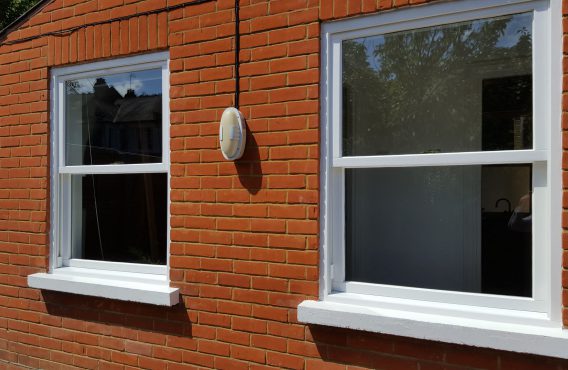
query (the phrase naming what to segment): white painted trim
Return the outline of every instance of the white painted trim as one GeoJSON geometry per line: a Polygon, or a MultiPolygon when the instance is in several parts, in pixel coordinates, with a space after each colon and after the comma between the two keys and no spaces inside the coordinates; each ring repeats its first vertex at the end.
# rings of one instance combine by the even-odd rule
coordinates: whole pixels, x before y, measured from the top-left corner
{"type": "Polygon", "coordinates": [[[143,164],[131,164],[109,165],[91,165],[65,166],[59,167],[59,173],[62,174],[129,174],[152,173],[163,173],[167,172],[169,167],[167,164],[160,163],[150,164],[147,163],[143,164]]]}
{"type": "Polygon", "coordinates": [[[562,323],[562,317],[562,230],[562,196],[563,192],[562,175],[562,83],[563,69],[562,65],[563,57],[562,45],[563,39],[563,13],[561,0],[551,0],[548,16],[550,24],[548,39],[548,48],[547,52],[550,56],[549,74],[546,78],[551,82],[548,99],[543,100],[548,101],[549,113],[548,119],[550,123],[548,136],[551,155],[547,165],[549,191],[547,195],[549,207],[547,220],[550,231],[548,235],[548,243],[550,247],[545,256],[547,265],[550,269],[550,273],[545,277],[548,287],[548,293],[551,307],[550,316],[552,321],[562,323]]]}
{"type": "Polygon", "coordinates": [[[64,261],[68,267],[72,267],[96,270],[100,270],[137,273],[144,274],[166,276],[167,272],[167,266],[163,265],[154,265],[134,263],[129,263],[93,260],[77,259],[69,259],[68,261],[64,261]]]}
{"type": "Polygon", "coordinates": [[[52,137],[57,137],[58,151],[58,156],[52,158],[52,161],[56,163],[65,163],[64,159],[65,157],[65,139],[66,141],[65,132],[64,122],[65,112],[65,83],[57,77],[53,76],[55,83],[56,88],[54,98],[56,101],[54,106],[56,110],[53,115],[57,118],[55,129],[56,136],[52,137]]]}
{"type": "Polygon", "coordinates": [[[389,297],[414,301],[417,305],[421,305],[425,302],[436,302],[441,308],[443,304],[453,306],[457,300],[461,306],[475,306],[489,309],[494,308],[505,309],[510,310],[513,306],[517,312],[545,312],[548,307],[542,298],[538,300],[534,298],[509,296],[511,297],[505,297],[498,295],[453,291],[448,291],[400,286],[377,284],[358,282],[345,282],[345,293],[374,295],[380,297],[389,297]]]}
{"type": "Polygon", "coordinates": [[[28,285],[33,288],[50,290],[69,293],[151,304],[167,306],[172,306],[179,303],[179,289],[169,287],[166,276],[106,271],[68,267],[69,268],[60,268],[51,273],[37,273],[28,276],[28,285]]]}
{"type": "Polygon", "coordinates": [[[129,72],[155,68],[161,68],[165,61],[169,63],[169,52],[159,52],[157,53],[145,54],[90,63],[57,68],[52,69],[52,76],[57,78],[61,77],[65,80],[77,78],[82,78],[92,76],[99,76],[103,74],[112,74],[129,72]]]}
{"type": "Polygon", "coordinates": [[[162,66],[162,162],[167,166],[167,197],[166,210],[167,214],[166,229],[167,256],[166,261],[166,273],[169,281],[170,261],[171,227],[171,174],[170,151],[170,143],[171,139],[170,134],[170,70],[170,62],[169,53],[165,53],[164,57],[166,58],[162,66]]]}
{"type": "Polygon", "coordinates": [[[331,52],[329,56],[329,60],[330,64],[328,77],[330,82],[327,87],[331,90],[329,96],[329,100],[331,104],[329,119],[331,123],[332,138],[331,139],[331,153],[333,154],[333,158],[337,158],[341,157],[343,152],[342,139],[342,128],[343,106],[342,102],[343,98],[343,94],[342,81],[341,77],[335,79],[334,76],[341,76],[343,68],[342,63],[342,57],[341,53],[342,47],[341,42],[338,42],[333,35],[330,36],[331,42],[329,45],[331,52]]]}
{"type": "Polygon", "coordinates": [[[166,276],[158,274],[151,274],[129,271],[116,271],[105,269],[94,269],[89,267],[85,268],[81,267],[63,267],[54,272],[54,275],[63,276],[68,276],[72,277],[76,276],[81,277],[91,277],[95,278],[116,280],[157,285],[162,286],[167,286],[168,284],[166,276]]]}
{"type": "MultiPolygon", "coordinates": [[[[328,208],[330,207],[328,191],[329,193],[331,186],[330,182],[328,158],[331,158],[331,147],[329,130],[322,126],[320,140],[320,145],[322,153],[320,161],[320,189],[321,193],[320,200],[320,226],[319,230],[320,236],[319,259],[319,297],[324,300],[331,289],[330,284],[333,278],[332,271],[332,259],[330,255],[330,249],[321,247],[330,243],[329,238],[330,228],[332,224],[327,216],[330,212],[328,208]]],[[[333,81],[329,78],[330,58],[329,47],[330,39],[329,34],[321,34],[321,58],[322,62],[320,67],[320,102],[321,122],[327,122],[331,116],[330,111],[331,104],[328,102],[329,97],[327,93],[329,81],[333,81]]]]}
{"type": "Polygon", "coordinates": [[[515,324],[551,327],[555,325],[548,320],[548,316],[545,313],[532,311],[514,310],[504,308],[488,307],[480,307],[468,304],[457,304],[427,301],[418,301],[414,299],[401,298],[382,296],[371,296],[367,294],[347,293],[336,293],[330,295],[327,301],[349,305],[405,311],[411,314],[416,313],[421,313],[451,317],[458,319],[472,319],[503,322],[515,324]]]}
{"type": "MultiPolygon", "coordinates": [[[[422,339],[511,351],[564,358],[568,358],[568,332],[557,326],[552,327],[526,324],[515,324],[493,320],[488,320],[456,318],[445,314],[440,315],[405,311],[398,309],[352,305],[328,301],[304,301],[298,307],[298,320],[303,323],[332,326],[422,339]]],[[[525,322],[530,322],[527,317],[525,322]]]]}
{"type": "Polygon", "coordinates": [[[549,237],[551,232],[549,220],[547,213],[550,206],[549,201],[550,189],[547,182],[548,175],[547,166],[547,162],[535,162],[532,169],[533,175],[532,211],[533,217],[532,254],[533,265],[532,269],[533,285],[533,297],[542,303],[541,310],[550,316],[553,309],[550,303],[550,295],[547,288],[550,282],[547,276],[547,271],[550,267],[550,263],[549,254],[552,247],[549,237]]]}
{"type": "Polygon", "coordinates": [[[60,209],[59,220],[59,238],[60,257],[64,261],[70,258],[72,249],[71,244],[72,240],[71,236],[72,230],[71,225],[72,207],[71,203],[72,199],[71,184],[71,176],[59,176],[59,189],[58,189],[60,209]],[[61,221],[62,215],[69,215],[65,220],[61,221]]]}
{"type": "Polygon", "coordinates": [[[322,34],[340,35],[342,39],[350,39],[388,33],[452,23],[461,22],[484,18],[508,15],[531,11],[539,4],[546,4],[547,0],[458,0],[460,1],[443,2],[431,4],[417,5],[411,7],[343,20],[327,22],[322,25],[322,34]]]}
{"type": "Polygon", "coordinates": [[[548,19],[548,4],[538,3],[535,7],[532,32],[533,36],[532,65],[533,63],[533,149],[542,149],[547,150],[549,142],[549,117],[548,112],[547,99],[550,95],[550,81],[548,77],[551,62],[550,59],[549,44],[550,34],[547,30],[550,23],[550,19],[548,19]]]}
{"type": "Polygon", "coordinates": [[[52,75],[51,82],[51,100],[50,104],[51,112],[50,124],[51,128],[50,133],[50,137],[52,138],[50,155],[52,159],[50,165],[51,184],[50,189],[50,224],[49,245],[50,249],[49,272],[61,266],[59,235],[59,223],[56,218],[59,213],[60,205],[60,201],[58,181],[57,161],[59,150],[59,144],[60,140],[57,127],[58,123],[58,115],[57,103],[61,99],[56,99],[58,92],[57,79],[52,75]]]}
{"type": "Polygon", "coordinates": [[[416,154],[373,156],[357,156],[334,158],[333,163],[333,167],[352,168],[395,167],[445,166],[466,165],[503,164],[521,164],[547,160],[549,154],[547,150],[509,150],[511,151],[479,152],[441,153],[427,154],[416,154]]]}
{"type": "MultiPolygon", "coordinates": [[[[321,145],[320,302],[306,301],[298,306],[298,317],[301,322],[342,327],[523,352],[568,358],[568,352],[562,349],[568,344],[568,331],[562,330],[561,303],[561,220],[562,172],[561,118],[562,34],[562,6],[560,0],[465,0],[422,5],[368,16],[324,23],[322,27],[321,50],[321,145]],[[535,84],[533,131],[534,150],[355,157],[341,157],[341,102],[340,53],[342,40],[402,30],[517,13],[534,11],[534,42],[540,43],[533,65],[533,79],[539,79],[535,84]],[[465,293],[420,290],[419,297],[383,291],[371,296],[365,284],[346,282],[344,272],[344,168],[469,165],[531,163],[534,169],[533,196],[537,205],[533,211],[541,215],[533,234],[533,298],[480,295],[465,293]],[[447,293],[455,298],[442,302],[431,299],[447,293]]],[[[396,289],[409,291],[413,288],[374,285],[371,290],[396,289]]]]}

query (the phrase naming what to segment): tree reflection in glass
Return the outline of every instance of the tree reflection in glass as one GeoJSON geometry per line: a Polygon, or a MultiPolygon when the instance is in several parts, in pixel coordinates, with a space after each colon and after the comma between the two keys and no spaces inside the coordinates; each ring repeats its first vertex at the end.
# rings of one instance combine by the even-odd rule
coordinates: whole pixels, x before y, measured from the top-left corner
{"type": "Polygon", "coordinates": [[[524,149],[532,149],[532,13],[473,21],[343,41],[343,156],[376,155],[524,149]]]}

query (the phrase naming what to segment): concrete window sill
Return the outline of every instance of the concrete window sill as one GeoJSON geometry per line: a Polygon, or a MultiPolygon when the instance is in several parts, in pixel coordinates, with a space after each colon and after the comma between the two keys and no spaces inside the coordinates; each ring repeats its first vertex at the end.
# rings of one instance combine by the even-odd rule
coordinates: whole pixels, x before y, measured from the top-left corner
{"type": "Polygon", "coordinates": [[[166,306],[172,306],[179,303],[179,289],[170,287],[166,275],[157,275],[128,272],[120,272],[70,267],[57,268],[51,273],[37,273],[28,276],[28,285],[33,288],[106,298],[166,306]]]}
{"type": "Polygon", "coordinates": [[[352,304],[334,301],[304,301],[298,307],[298,320],[303,323],[336,327],[437,341],[547,356],[562,358],[568,359],[568,330],[563,329],[560,323],[554,323],[543,318],[539,319],[534,313],[527,313],[526,324],[459,317],[384,308],[376,306],[352,304]]]}

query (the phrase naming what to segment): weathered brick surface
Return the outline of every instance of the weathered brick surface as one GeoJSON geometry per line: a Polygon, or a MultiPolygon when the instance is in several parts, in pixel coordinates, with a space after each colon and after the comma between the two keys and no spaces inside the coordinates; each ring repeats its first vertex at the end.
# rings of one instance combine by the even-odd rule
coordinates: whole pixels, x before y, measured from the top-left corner
{"type": "MultiPolygon", "coordinates": [[[[41,37],[28,42],[0,46],[0,359],[22,367],[53,369],[79,368],[146,369],[208,368],[229,369],[355,369],[368,368],[424,370],[431,369],[568,369],[568,363],[553,359],[300,324],[296,317],[296,304],[307,298],[317,298],[318,290],[319,49],[320,22],[427,2],[422,0],[241,0],[241,109],[247,119],[250,134],[245,158],[235,163],[223,161],[217,145],[217,123],[224,108],[233,103],[234,0],[218,0],[158,14],[134,16],[138,13],[182,3],[178,0],[55,0],[7,36],[7,41],[87,25],[73,32],[41,37]],[[182,290],[182,304],[167,308],[28,289],[25,278],[32,273],[45,271],[48,265],[49,191],[49,68],[158,50],[170,50],[171,59],[171,281],[182,290]],[[133,17],[119,21],[94,25],[89,24],[127,16],[133,17]]],[[[565,83],[563,128],[568,129],[568,89],[565,83]]],[[[564,1],[564,12],[568,17],[568,1],[564,1]]]]}

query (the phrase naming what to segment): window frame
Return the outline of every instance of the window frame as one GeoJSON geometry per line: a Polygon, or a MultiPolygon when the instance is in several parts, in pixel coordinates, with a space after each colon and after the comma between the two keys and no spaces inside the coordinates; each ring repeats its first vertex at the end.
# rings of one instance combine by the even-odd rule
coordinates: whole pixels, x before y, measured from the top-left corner
{"type": "Polygon", "coordinates": [[[162,276],[168,281],[170,246],[170,174],[169,128],[170,124],[169,103],[169,52],[161,52],[58,68],[51,69],[52,97],[51,166],[51,201],[50,260],[50,272],[67,267],[75,268],[162,276]],[[65,165],[65,82],[69,80],[94,77],[113,74],[139,71],[160,68],[162,81],[162,161],[158,163],[105,165],[65,165]],[[67,215],[71,214],[71,175],[78,174],[140,174],[142,173],[165,173],[167,178],[166,261],[166,265],[157,265],[91,260],[73,258],[70,239],[72,224],[70,219],[67,215]]]}
{"type": "MultiPolygon", "coordinates": [[[[319,302],[306,301],[298,307],[301,321],[426,338],[430,337],[445,341],[476,342],[462,335],[453,340],[443,339],[436,335],[420,330],[412,334],[403,334],[404,330],[384,328],[361,317],[364,313],[376,318],[385,315],[384,310],[397,317],[414,317],[423,313],[444,318],[443,322],[468,326],[471,319],[478,320],[474,327],[489,323],[495,327],[495,322],[543,327],[561,328],[561,251],[561,152],[560,126],[561,68],[562,52],[557,49],[561,41],[561,2],[557,0],[464,0],[455,2],[427,4],[358,18],[328,22],[322,25],[321,54],[321,189],[320,249],[321,258],[319,302]],[[533,10],[533,149],[518,151],[446,153],[353,157],[342,157],[341,152],[342,86],[341,69],[341,40],[525,12],[533,10]],[[345,282],[344,214],[345,202],[344,168],[435,166],[433,165],[504,164],[533,163],[536,180],[545,179],[546,184],[534,182],[536,213],[533,240],[533,250],[540,248],[533,258],[533,299],[482,294],[439,291],[425,289],[345,282]],[[325,320],[325,314],[334,311],[335,319],[325,320]],[[319,311],[320,319],[311,315],[319,311]],[[482,298],[484,305],[476,304],[482,298]]],[[[507,349],[508,345],[501,344],[489,346],[507,349]]],[[[413,325],[430,318],[412,320],[413,325]]],[[[528,347],[522,351],[538,353],[528,347]]]]}
{"type": "Polygon", "coordinates": [[[51,69],[50,144],[50,206],[49,255],[50,259],[47,273],[41,272],[32,274],[27,277],[28,286],[33,288],[164,306],[172,306],[178,304],[180,300],[179,288],[171,287],[169,278],[170,234],[170,192],[171,185],[169,145],[170,138],[169,85],[169,52],[155,53],[51,69]],[[64,142],[63,118],[64,110],[64,82],[70,79],[148,69],[161,67],[162,75],[162,162],[157,164],[134,164],[79,166],[61,166],[64,153],[61,147],[64,142]],[[71,246],[69,242],[70,221],[62,222],[62,208],[67,207],[67,214],[71,214],[69,190],[66,197],[61,196],[62,190],[61,177],[70,178],[72,173],[165,173],[167,178],[166,223],[166,265],[156,265],[76,259],[71,259],[71,246]],[[67,234],[66,240],[61,237],[62,231],[67,234]]]}

